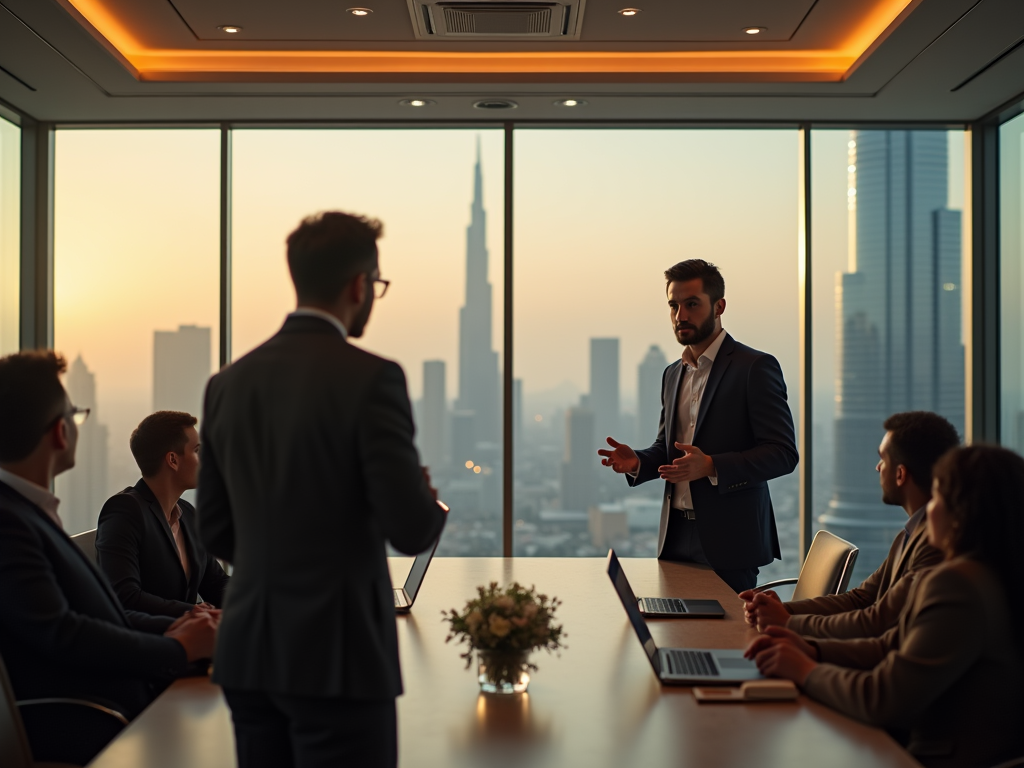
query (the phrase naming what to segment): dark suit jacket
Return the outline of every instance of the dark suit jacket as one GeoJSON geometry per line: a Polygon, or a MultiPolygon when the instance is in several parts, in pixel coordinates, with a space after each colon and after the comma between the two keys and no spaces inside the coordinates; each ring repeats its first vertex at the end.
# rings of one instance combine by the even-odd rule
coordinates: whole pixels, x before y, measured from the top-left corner
{"type": "Polygon", "coordinates": [[[928,543],[926,523],[923,518],[905,546],[901,548],[903,533],[898,534],[893,543],[888,556],[878,569],[859,586],[845,593],[786,603],[786,607],[793,615],[787,622],[786,627],[805,636],[842,639],[869,637],[877,637],[896,625],[906,603],[916,575],[940,563],[943,558],[943,554],[928,543]]]}
{"type": "Polygon", "coordinates": [[[4,483],[0,482],[0,650],[18,699],[57,697],[82,698],[104,703],[132,717],[148,704],[154,693],[151,683],[166,682],[186,670],[186,654],[180,642],[160,636],[172,619],[125,611],[105,579],[75,544],[44,512],[4,483]]]}
{"type": "Polygon", "coordinates": [[[176,543],[161,506],[144,480],[140,479],[134,488],[128,488],[107,500],[100,513],[96,537],[96,548],[99,567],[107,577],[125,608],[151,613],[177,617],[192,609],[199,598],[221,608],[229,579],[215,558],[207,552],[199,540],[194,507],[184,500],[178,501],[181,512],[180,524],[183,531],[190,570],[187,580],[180,561],[176,543]]]}
{"type": "MultiPolygon", "coordinates": [[[[719,571],[759,567],[781,557],[768,480],[793,472],[799,459],[785,382],[780,366],[774,357],[741,344],[727,334],[716,356],[700,404],[692,443],[713,459],[718,479],[716,487],[707,477],[690,483],[700,541],[710,564],[719,571]]],[[[641,464],[637,478],[626,476],[630,486],[658,478],[658,467],[682,455],[674,446],[679,392],[684,368],[680,359],[669,366],[663,375],[662,396],[663,407],[658,435],[651,447],[637,451],[641,464]]],[[[659,556],[664,546],[673,486],[666,482],[658,549],[659,556]]]]}
{"type": "Polygon", "coordinates": [[[445,516],[427,488],[413,441],[414,428],[404,375],[398,365],[351,346],[326,319],[291,316],[275,336],[213,377],[207,387],[202,424],[203,453],[197,503],[201,535],[209,551],[233,564],[232,582],[219,630],[213,680],[227,688],[306,696],[385,700],[402,693],[392,592],[384,542],[409,555],[425,550],[441,532],[445,516]]]}
{"type": "Polygon", "coordinates": [[[1024,754],[1024,654],[1009,622],[1010,611],[1017,610],[993,572],[977,561],[962,557],[942,564],[918,580],[898,624],[880,638],[849,640],[816,640],[822,661],[805,680],[805,693],[851,717],[898,732],[915,758],[930,768],[971,768],[996,765],[1024,754]]]}

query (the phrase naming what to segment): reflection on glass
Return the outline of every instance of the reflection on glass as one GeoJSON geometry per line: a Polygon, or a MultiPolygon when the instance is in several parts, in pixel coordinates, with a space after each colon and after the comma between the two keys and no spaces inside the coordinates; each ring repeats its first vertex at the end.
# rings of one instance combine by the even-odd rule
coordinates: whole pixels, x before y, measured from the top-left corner
{"type": "Polygon", "coordinates": [[[219,313],[219,132],[215,130],[62,130],[57,132],[55,167],[55,348],[66,355],[70,366],[64,382],[73,403],[92,412],[80,430],[75,468],[56,478],[56,493],[61,499],[60,513],[68,534],[94,528],[102,504],[109,495],[137,482],[140,474],[128,447],[131,432],[145,416],[157,409],[183,410],[200,416],[203,386],[214,369],[219,313]]]}
{"type": "Polygon", "coordinates": [[[816,131],[812,134],[814,357],[814,503],[815,524],[855,543],[861,549],[852,583],[856,584],[880,565],[907,516],[901,508],[883,505],[876,467],[884,420],[893,413],[912,410],[935,411],[951,421],[962,436],[965,416],[961,212],[963,197],[963,133],[940,131],[816,131]]]}
{"type": "Polygon", "coordinates": [[[233,297],[232,356],[238,358],[275,333],[295,302],[285,258],[285,239],[303,217],[330,208],[377,217],[384,222],[384,238],[379,242],[381,278],[391,281],[386,296],[376,303],[365,336],[352,342],[403,364],[415,410],[418,447],[442,499],[452,508],[437,555],[490,556],[501,555],[501,418],[500,355],[503,259],[503,132],[495,130],[238,130],[233,132],[233,297]]]}
{"type": "Polygon", "coordinates": [[[1024,116],[1019,116],[1000,127],[1000,226],[1001,354],[1001,442],[1019,452],[1024,452],[1024,320],[1020,308],[1024,300],[1024,204],[1024,116]]]}
{"type": "Polygon", "coordinates": [[[19,291],[20,201],[20,128],[0,117],[0,355],[16,352],[19,347],[19,291]]]}
{"type": "MultiPolygon", "coordinates": [[[[520,130],[515,135],[515,374],[516,378],[514,531],[516,555],[591,556],[604,555],[611,544],[621,556],[655,556],[663,486],[658,480],[630,490],[623,478],[600,466],[596,452],[609,435],[640,448],[655,441],[661,410],[661,381],[665,367],[682,353],[670,324],[663,272],[674,263],[696,256],[718,264],[726,281],[725,329],[741,342],[773,354],[783,367],[793,414],[798,414],[797,170],[799,145],[796,131],[614,130],[520,130]]],[[[796,574],[798,567],[798,477],[796,473],[770,482],[784,559],[762,570],[762,579],[796,574]]]]}

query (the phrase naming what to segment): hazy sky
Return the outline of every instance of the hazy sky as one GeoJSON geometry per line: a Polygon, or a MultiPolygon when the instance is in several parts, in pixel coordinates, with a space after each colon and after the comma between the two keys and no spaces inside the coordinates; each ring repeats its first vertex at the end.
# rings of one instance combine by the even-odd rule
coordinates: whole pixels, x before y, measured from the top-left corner
{"type": "MultiPolygon", "coordinates": [[[[529,397],[556,388],[587,391],[589,337],[621,338],[622,392],[627,404],[635,397],[637,365],[651,343],[660,345],[670,360],[679,353],[667,319],[662,272],[681,258],[704,257],[720,265],[727,283],[725,326],[736,338],[779,357],[795,404],[798,387],[798,132],[791,130],[520,130],[515,134],[514,312],[515,370],[529,397]]],[[[422,363],[429,358],[448,361],[448,397],[457,396],[458,311],[464,296],[465,243],[478,138],[482,153],[494,306],[494,348],[502,352],[503,133],[498,130],[240,130],[233,133],[233,354],[238,356],[274,333],[295,303],[285,264],[284,240],[303,216],[325,208],[364,213],[384,220],[380,269],[393,286],[375,310],[363,346],[403,363],[414,398],[419,395],[422,363]]],[[[97,378],[101,419],[111,427],[112,467],[126,461],[127,434],[151,408],[153,331],[194,324],[212,327],[215,367],[218,332],[219,134],[218,130],[60,130],[56,144],[55,345],[72,359],[80,353],[97,378]]],[[[819,131],[813,141],[816,389],[830,391],[835,373],[834,279],[846,264],[846,131],[819,131]]],[[[951,135],[951,205],[963,204],[962,133],[951,135]]]]}
{"type": "Polygon", "coordinates": [[[18,326],[20,241],[19,234],[20,194],[20,130],[11,123],[0,117],[0,355],[17,351],[19,344],[18,326]]]}

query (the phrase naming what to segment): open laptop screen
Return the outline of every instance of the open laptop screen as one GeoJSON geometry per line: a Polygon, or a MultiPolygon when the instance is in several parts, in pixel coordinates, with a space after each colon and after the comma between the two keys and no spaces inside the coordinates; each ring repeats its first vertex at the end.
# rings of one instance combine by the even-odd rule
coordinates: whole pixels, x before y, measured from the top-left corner
{"type": "Polygon", "coordinates": [[[610,549],[608,554],[607,567],[607,572],[620,599],[636,634],[641,643],[656,674],[661,675],[660,661],[656,645],[640,611],[634,594],[622,569],[614,550],[610,549]]]}
{"type": "MultiPolygon", "coordinates": [[[[416,557],[405,582],[404,588],[410,602],[414,601],[426,572],[440,541],[440,534],[430,548],[416,557]]],[[[447,514],[450,510],[444,502],[438,501],[437,503],[447,514]]]]}

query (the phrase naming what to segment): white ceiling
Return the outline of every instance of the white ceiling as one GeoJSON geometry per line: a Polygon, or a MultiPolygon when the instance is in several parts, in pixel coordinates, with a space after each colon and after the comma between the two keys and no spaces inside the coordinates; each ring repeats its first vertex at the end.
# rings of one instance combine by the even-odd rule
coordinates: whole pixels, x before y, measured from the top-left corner
{"type": "MultiPolygon", "coordinates": [[[[934,121],[956,124],[976,119],[1024,92],[1024,0],[921,0],[909,17],[842,83],[761,83],[657,82],[653,76],[645,83],[609,82],[612,78],[596,76],[570,85],[546,82],[499,82],[495,76],[481,77],[481,83],[447,83],[437,76],[418,82],[341,83],[337,82],[141,82],[135,79],[112,52],[82,27],[57,0],[0,0],[0,101],[37,119],[60,122],[295,121],[567,121],[854,122],[903,122],[934,121]],[[481,97],[504,97],[519,103],[516,110],[488,114],[472,107],[481,97]],[[571,109],[555,106],[554,101],[569,96],[586,99],[587,105],[571,109]],[[401,99],[426,98],[437,103],[420,110],[400,105],[401,99]]],[[[245,24],[253,35],[286,34],[300,40],[318,20],[288,28],[275,27],[274,7],[294,11],[291,3],[223,0],[216,8],[233,5],[252,11],[245,24]]],[[[196,40],[211,23],[241,23],[212,16],[206,0],[158,0],[163,14],[169,9],[196,40]]],[[[786,31],[800,27],[800,9],[810,6],[810,0],[757,0],[757,6],[774,1],[772,27],[786,31]]],[[[585,32],[593,42],[613,37],[602,15],[585,15],[585,32]]],[[[688,36],[713,35],[726,24],[719,10],[705,14],[702,26],[688,36]]],[[[394,10],[389,23],[374,34],[394,36],[407,19],[394,10]]],[[[663,33],[649,24],[641,42],[646,45],[663,33]]],[[[627,34],[613,35],[625,48],[631,45],[627,34]]],[[[305,0],[311,8],[326,6],[318,0],[305,0]]],[[[668,0],[683,15],[685,4],[668,0]]],[[[704,0],[705,6],[719,6],[720,0],[704,0]]],[[[591,10],[600,0],[588,0],[591,10]]]]}

